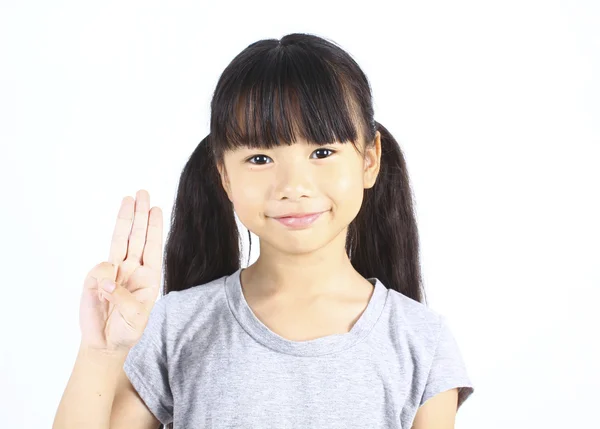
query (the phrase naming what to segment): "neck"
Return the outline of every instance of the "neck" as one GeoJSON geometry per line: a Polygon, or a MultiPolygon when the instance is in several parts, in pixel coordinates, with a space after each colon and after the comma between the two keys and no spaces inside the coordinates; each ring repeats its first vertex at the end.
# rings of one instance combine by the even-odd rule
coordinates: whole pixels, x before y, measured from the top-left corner
{"type": "Polygon", "coordinates": [[[348,292],[350,288],[366,281],[352,266],[345,249],[345,240],[346,232],[345,230],[333,240],[321,248],[312,252],[304,253],[286,253],[266,243],[261,242],[260,249],[260,255],[256,262],[242,271],[244,288],[252,289],[252,294],[259,294],[265,296],[280,296],[304,298],[348,292]]]}

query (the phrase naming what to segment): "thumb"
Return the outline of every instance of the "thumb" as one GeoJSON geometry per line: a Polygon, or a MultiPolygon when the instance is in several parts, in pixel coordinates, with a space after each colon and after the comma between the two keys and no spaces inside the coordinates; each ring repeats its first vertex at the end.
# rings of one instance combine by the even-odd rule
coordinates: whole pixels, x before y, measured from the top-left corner
{"type": "Polygon", "coordinates": [[[102,290],[102,294],[105,299],[115,306],[116,310],[120,313],[126,322],[132,327],[137,329],[139,326],[143,326],[146,317],[144,305],[128,290],[126,288],[114,283],[112,280],[104,278],[100,284],[102,290]]]}

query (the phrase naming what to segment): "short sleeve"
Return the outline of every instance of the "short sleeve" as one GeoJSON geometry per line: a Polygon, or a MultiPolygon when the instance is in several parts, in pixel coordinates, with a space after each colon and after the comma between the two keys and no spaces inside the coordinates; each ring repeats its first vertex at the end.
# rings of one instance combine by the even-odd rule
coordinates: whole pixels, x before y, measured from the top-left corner
{"type": "Polygon", "coordinates": [[[457,343],[450,329],[444,316],[440,315],[440,326],[438,339],[435,353],[432,362],[423,394],[419,406],[423,405],[427,400],[442,392],[458,387],[458,399],[457,410],[474,391],[473,385],[470,380],[460,351],[457,343]]]}
{"type": "Polygon", "coordinates": [[[167,327],[167,309],[168,295],[159,298],[152,308],[147,325],[140,339],[130,350],[124,364],[124,370],[131,383],[147,406],[157,419],[164,425],[173,422],[173,398],[169,382],[167,360],[167,343],[166,339],[167,327]]]}

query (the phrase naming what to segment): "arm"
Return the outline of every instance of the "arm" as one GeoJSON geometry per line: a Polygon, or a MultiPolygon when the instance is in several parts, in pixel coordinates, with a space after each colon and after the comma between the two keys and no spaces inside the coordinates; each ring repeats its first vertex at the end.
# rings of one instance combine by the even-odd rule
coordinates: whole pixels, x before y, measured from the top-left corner
{"type": "Polygon", "coordinates": [[[455,419],[457,411],[458,391],[457,387],[438,394],[426,401],[418,410],[411,429],[454,429],[455,419]]]}
{"type": "Polygon", "coordinates": [[[440,316],[440,320],[438,341],[433,356],[422,395],[412,425],[412,429],[453,429],[456,414],[458,410],[465,401],[474,391],[473,385],[468,376],[463,358],[457,343],[444,317],[440,316]]]}
{"type": "Polygon", "coordinates": [[[118,376],[127,355],[123,352],[117,353],[109,353],[96,350],[80,345],[74,368],[63,395],[54,420],[53,429],[81,428],[98,429],[108,429],[112,405],[115,394],[118,376]]]}
{"type": "MultiPolygon", "coordinates": [[[[134,362],[141,366],[146,356],[140,356],[146,349],[145,344],[157,342],[147,336],[162,334],[161,326],[165,299],[156,307],[155,302],[160,283],[162,240],[162,211],[157,207],[150,208],[148,191],[139,190],[134,201],[128,196],[122,200],[111,243],[109,259],[96,265],[86,275],[80,301],[79,321],[82,337],[74,368],[58,408],[53,425],[54,429],[84,428],[89,429],[155,429],[160,423],[152,414],[129,381],[125,370],[133,351],[137,350],[139,359],[134,362]]],[[[161,402],[161,415],[166,420],[172,418],[172,410],[166,410],[161,402]]],[[[154,363],[162,369],[163,359],[154,363]]]]}
{"type": "Polygon", "coordinates": [[[53,429],[83,428],[90,429],[116,429],[120,428],[135,429],[153,429],[160,428],[161,424],[148,408],[130,382],[122,367],[128,353],[110,354],[81,346],[76,361],[73,371],[60,403],[53,425],[53,429]]]}

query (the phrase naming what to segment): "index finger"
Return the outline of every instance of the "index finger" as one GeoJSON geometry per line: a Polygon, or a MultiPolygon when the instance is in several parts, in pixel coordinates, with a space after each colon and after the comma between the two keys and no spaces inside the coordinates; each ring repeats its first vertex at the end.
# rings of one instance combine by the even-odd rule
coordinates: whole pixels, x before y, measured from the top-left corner
{"type": "Polygon", "coordinates": [[[130,195],[123,198],[121,203],[113,233],[110,249],[108,261],[114,264],[121,264],[126,256],[130,231],[134,213],[134,200],[130,195]]]}
{"type": "Polygon", "coordinates": [[[142,265],[155,269],[160,272],[162,264],[163,228],[163,219],[162,210],[158,207],[153,207],[150,211],[145,245],[142,256],[142,265]]]}

